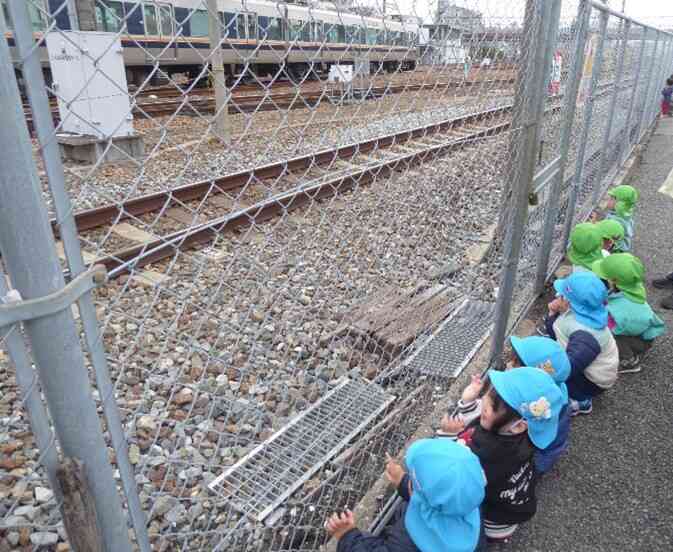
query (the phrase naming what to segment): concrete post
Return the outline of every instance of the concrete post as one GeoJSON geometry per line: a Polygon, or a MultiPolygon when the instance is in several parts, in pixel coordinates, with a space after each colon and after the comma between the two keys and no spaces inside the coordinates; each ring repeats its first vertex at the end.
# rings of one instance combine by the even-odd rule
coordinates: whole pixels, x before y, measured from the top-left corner
{"type": "Polygon", "coordinates": [[[228,97],[222,55],[221,44],[222,40],[221,27],[217,5],[217,0],[208,0],[209,36],[211,51],[210,57],[212,69],[212,80],[215,97],[215,114],[213,120],[213,129],[217,137],[224,142],[228,142],[230,138],[229,118],[228,109],[228,97]]]}

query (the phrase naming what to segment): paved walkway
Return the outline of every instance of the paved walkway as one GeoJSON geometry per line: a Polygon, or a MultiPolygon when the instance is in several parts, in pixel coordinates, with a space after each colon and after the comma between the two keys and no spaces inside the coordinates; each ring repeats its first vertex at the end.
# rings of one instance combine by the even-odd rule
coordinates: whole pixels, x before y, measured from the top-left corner
{"type": "MultiPolygon", "coordinates": [[[[539,509],[534,519],[524,526],[508,548],[512,551],[569,552],[673,552],[673,312],[660,309],[658,303],[666,293],[648,286],[649,302],[667,322],[668,334],[660,338],[645,363],[641,373],[623,375],[613,389],[594,403],[594,414],[573,420],[569,453],[555,470],[542,481],[538,489],[539,509]]],[[[640,189],[641,197],[636,216],[635,252],[646,265],[648,279],[673,271],[673,198],[657,192],[673,170],[673,118],[660,123],[645,152],[643,160],[632,183],[640,189]]]]}

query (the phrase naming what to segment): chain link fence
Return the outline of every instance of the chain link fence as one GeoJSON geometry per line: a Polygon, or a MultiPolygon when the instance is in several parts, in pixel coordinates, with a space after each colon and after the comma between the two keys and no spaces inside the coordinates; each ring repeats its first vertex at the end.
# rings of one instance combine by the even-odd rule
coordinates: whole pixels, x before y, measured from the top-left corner
{"type": "Polygon", "coordinates": [[[506,334],[542,288],[563,255],[570,227],[589,213],[624,162],[655,122],[661,85],[671,70],[671,35],[629,20],[589,0],[497,1],[295,4],[238,1],[1,0],[0,113],[3,122],[0,228],[3,273],[0,278],[1,463],[0,544],[5,549],[315,551],[327,541],[322,523],[329,512],[356,504],[380,477],[386,453],[398,454],[481,345],[490,337],[496,363],[506,334]]]}

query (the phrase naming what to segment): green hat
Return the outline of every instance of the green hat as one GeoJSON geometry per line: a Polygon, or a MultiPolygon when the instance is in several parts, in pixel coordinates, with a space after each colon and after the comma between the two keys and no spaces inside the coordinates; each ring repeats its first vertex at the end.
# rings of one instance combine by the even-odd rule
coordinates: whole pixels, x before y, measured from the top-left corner
{"type": "Polygon", "coordinates": [[[613,219],[605,219],[595,224],[601,233],[603,239],[610,239],[614,241],[618,241],[624,239],[624,229],[622,225],[617,221],[613,219]]]}
{"type": "Polygon", "coordinates": [[[622,217],[631,217],[633,213],[633,209],[639,197],[639,192],[633,187],[629,185],[620,185],[608,191],[608,195],[617,200],[615,210],[618,215],[622,217]]]}
{"type": "Polygon", "coordinates": [[[594,262],[591,267],[593,272],[602,279],[615,282],[618,289],[623,292],[625,296],[634,302],[642,304],[646,302],[646,290],[644,284],[645,269],[642,262],[636,257],[628,253],[618,253],[609,256],[602,260],[594,262]]]}
{"type": "Polygon", "coordinates": [[[591,223],[579,223],[573,230],[570,235],[570,244],[567,255],[572,264],[582,266],[587,269],[591,270],[592,263],[602,258],[602,235],[596,225],[591,223]]]}

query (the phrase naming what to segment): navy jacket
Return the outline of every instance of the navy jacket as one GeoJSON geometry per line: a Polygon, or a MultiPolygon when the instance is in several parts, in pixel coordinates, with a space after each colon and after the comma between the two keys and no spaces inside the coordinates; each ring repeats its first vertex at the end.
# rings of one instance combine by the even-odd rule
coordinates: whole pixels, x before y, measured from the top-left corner
{"type": "MultiPolygon", "coordinates": [[[[570,363],[572,373],[583,373],[586,368],[596,359],[601,352],[601,348],[596,338],[587,331],[580,330],[574,332],[570,335],[566,350],[570,363]]],[[[546,318],[545,322],[547,331],[549,335],[552,339],[556,340],[556,335],[554,331],[553,325],[559,315],[558,314],[546,318]]]]}
{"type": "Polygon", "coordinates": [[[398,488],[398,492],[405,502],[396,511],[391,522],[382,532],[380,536],[376,536],[358,529],[352,529],[341,538],[338,544],[337,552],[420,552],[411,539],[406,529],[404,519],[408,502],[410,498],[408,491],[408,475],[405,475],[398,488]]]}
{"type": "MultiPolygon", "coordinates": [[[[592,334],[583,330],[579,330],[572,333],[568,340],[566,350],[571,366],[571,373],[566,383],[570,397],[576,400],[586,400],[601,394],[604,390],[585,377],[584,372],[598,356],[601,352],[600,344],[592,334]]],[[[548,334],[551,338],[557,340],[553,325],[559,314],[546,318],[545,323],[548,334]]]]}

